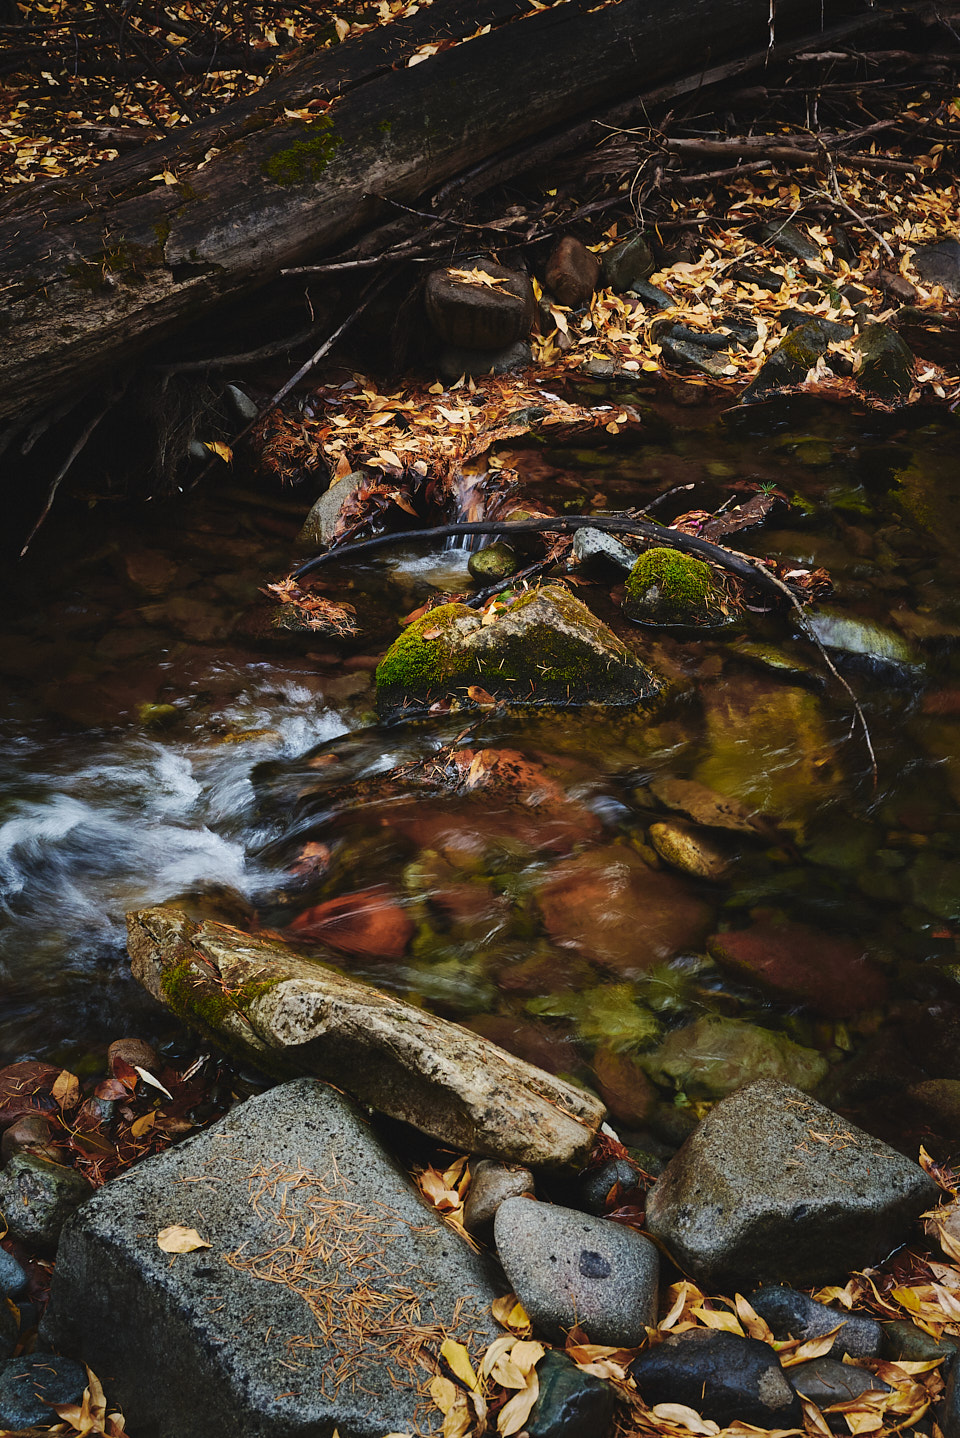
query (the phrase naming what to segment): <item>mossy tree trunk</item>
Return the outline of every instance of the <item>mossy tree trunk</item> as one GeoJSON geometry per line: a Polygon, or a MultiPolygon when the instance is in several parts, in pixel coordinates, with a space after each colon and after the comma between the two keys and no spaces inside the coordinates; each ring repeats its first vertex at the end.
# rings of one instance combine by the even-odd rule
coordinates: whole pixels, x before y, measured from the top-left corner
{"type": "MultiPolygon", "coordinates": [[[[643,0],[572,0],[532,14],[524,0],[437,0],[410,20],[400,21],[307,59],[256,93],[173,138],[164,139],[77,180],[47,181],[0,204],[0,247],[5,305],[0,313],[0,425],[17,426],[86,391],[148,348],[204,314],[277,278],[280,269],[326,252],[390,214],[382,197],[409,203],[462,171],[582,118],[622,97],[637,98],[685,77],[695,86],[707,70],[767,50],[769,9],[764,0],[681,0],[669,7],[643,0]],[[467,38],[487,24],[489,32],[410,67],[415,50],[429,41],[467,38]],[[313,119],[292,120],[285,112],[329,100],[313,119]]],[[[778,0],[776,44],[822,41],[820,8],[803,0],[778,0]]],[[[877,12],[867,0],[834,0],[828,17],[832,33],[871,23],[877,12]]]]}

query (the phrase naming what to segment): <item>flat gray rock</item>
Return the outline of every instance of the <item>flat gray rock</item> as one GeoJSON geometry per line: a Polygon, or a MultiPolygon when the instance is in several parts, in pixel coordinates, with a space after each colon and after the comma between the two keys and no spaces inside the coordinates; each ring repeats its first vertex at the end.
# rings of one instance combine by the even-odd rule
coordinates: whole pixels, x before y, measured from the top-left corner
{"type": "Polygon", "coordinates": [[[508,1199],[498,1207],[494,1228],[497,1250],[506,1275],[537,1329],[557,1339],[577,1324],[584,1328],[593,1342],[633,1348],[644,1340],[646,1326],[655,1322],[659,1261],[656,1247],[636,1231],[578,1211],[519,1197],[508,1199]]]}
{"type": "Polygon", "coordinates": [[[230,1433],[249,1438],[303,1438],[337,1428],[342,1438],[380,1438],[389,1432],[430,1433],[439,1430],[443,1417],[423,1394],[431,1372],[418,1361],[422,1345],[447,1335],[466,1343],[475,1357],[499,1332],[489,1311],[495,1293],[482,1260],[422,1201],[346,1098],[318,1081],[304,1078],[279,1086],[240,1105],[216,1125],[102,1187],[67,1226],[62,1238],[44,1339],[103,1374],[138,1438],[183,1438],[183,1434],[230,1433]],[[157,1232],[173,1224],[196,1229],[211,1247],[174,1256],[159,1248],[157,1232]]]}
{"type": "Polygon", "coordinates": [[[644,1350],[628,1368],[641,1397],[650,1407],[664,1402],[683,1404],[723,1426],[739,1421],[763,1428],[787,1428],[802,1425],[802,1409],[772,1347],[760,1341],[716,1330],[692,1329],[677,1335],[669,1334],[665,1340],[644,1350]]]}
{"type": "Polygon", "coordinates": [[[870,1391],[885,1393],[892,1391],[889,1385],[864,1368],[828,1357],[823,1357],[792,1366],[786,1374],[795,1390],[821,1408],[855,1399],[870,1391]]]}
{"type": "Polygon", "coordinates": [[[682,1147],[647,1196],[647,1227],[686,1272],[712,1292],[733,1285],[783,1282],[801,1287],[843,1280],[849,1272],[878,1261],[906,1238],[912,1220],[936,1200],[937,1188],[919,1166],[790,1085],[770,1080],[760,1080],[742,1087],[720,1101],[682,1147]]]}

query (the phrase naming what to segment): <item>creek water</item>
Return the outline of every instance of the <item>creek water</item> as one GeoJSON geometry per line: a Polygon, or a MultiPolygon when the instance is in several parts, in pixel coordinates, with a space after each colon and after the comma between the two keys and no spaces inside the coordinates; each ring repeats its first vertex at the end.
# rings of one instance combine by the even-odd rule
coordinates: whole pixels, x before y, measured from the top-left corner
{"type": "Polygon", "coordinates": [[[596,513],[644,503],[673,485],[691,485],[660,517],[747,497],[758,484],[789,499],[767,527],[731,541],[752,552],[830,571],[835,590],[811,614],[832,658],[859,698],[877,751],[877,785],[847,696],[790,615],[749,612],[736,627],[708,638],[638,629],[622,619],[617,576],[576,590],[671,682],[668,700],[650,715],[611,711],[445,716],[411,727],[378,724],[372,670],[405,616],[433,594],[468,590],[466,551],[403,547],[324,571],[325,593],[356,605],[360,632],[348,642],[276,632],[259,587],[291,569],[294,537],[312,496],[215,488],[167,503],[133,504],[91,490],[61,502],[11,579],[0,651],[0,1064],[35,1056],[80,1065],[123,1032],[168,1037],[176,1030],[129,978],[124,951],[124,912],[169,898],[228,921],[281,928],[334,899],[375,914],[386,940],[377,954],[356,943],[338,951],[343,967],[474,1027],[548,1067],[607,1087],[622,1124],[668,1151],[709,1101],[752,1073],[784,1073],[907,1148],[920,1138],[949,1149],[960,1113],[960,728],[960,497],[954,417],[944,411],[902,419],[804,403],[745,414],[732,424],[709,406],[684,409],[634,393],[581,389],[579,399],[600,404],[639,398],[647,414],[643,439],[589,450],[514,443],[498,460],[517,469],[530,496],[562,513],[596,513]],[[686,817],[726,858],[722,878],[696,878],[664,862],[653,846],[655,826],[686,817]],[[674,780],[690,781],[763,817],[751,833],[679,800],[674,780]],[[458,746],[483,756],[488,782],[451,787],[438,775],[458,746]]]}

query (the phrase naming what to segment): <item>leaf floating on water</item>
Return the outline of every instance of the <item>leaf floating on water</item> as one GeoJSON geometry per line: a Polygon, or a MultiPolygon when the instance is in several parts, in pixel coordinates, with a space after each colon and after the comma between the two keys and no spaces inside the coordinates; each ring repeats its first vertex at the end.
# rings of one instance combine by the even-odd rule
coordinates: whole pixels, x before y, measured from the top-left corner
{"type": "Polygon", "coordinates": [[[202,1238],[196,1229],[185,1227],[181,1225],[171,1225],[158,1232],[157,1239],[158,1244],[162,1251],[174,1254],[181,1254],[212,1247],[208,1241],[202,1238]]]}

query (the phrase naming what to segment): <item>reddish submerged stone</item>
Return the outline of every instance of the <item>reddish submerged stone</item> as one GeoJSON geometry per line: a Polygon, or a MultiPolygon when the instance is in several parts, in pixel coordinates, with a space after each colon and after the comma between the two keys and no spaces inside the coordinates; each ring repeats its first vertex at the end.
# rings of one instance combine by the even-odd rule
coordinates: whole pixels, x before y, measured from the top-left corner
{"type": "Polygon", "coordinates": [[[806,1004],[828,1017],[842,1019],[883,1003],[887,994],[886,978],[870,959],[866,944],[851,938],[836,937],[801,923],[761,921],[744,930],[713,935],[708,941],[708,951],[717,962],[754,982],[770,993],[806,1004]]]}

